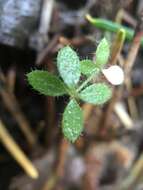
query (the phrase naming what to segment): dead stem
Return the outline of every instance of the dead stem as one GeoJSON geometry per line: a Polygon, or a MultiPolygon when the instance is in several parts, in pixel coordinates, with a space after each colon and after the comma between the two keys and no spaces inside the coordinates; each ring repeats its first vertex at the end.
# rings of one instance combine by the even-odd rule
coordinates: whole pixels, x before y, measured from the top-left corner
{"type": "Polygon", "coordinates": [[[94,107],[92,104],[85,103],[82,107],[84,116],[84,120],[85,124],[86,122],[90,116],[91,113],[94,107]]]}
{"type": "Polygon", "coordinates": [[[8,73],[6,78],[6,80],[7,78],[6,83],[8,87],[9,91],[13,92],[15,87],[16,77],[16,71],[14,67],[11,67],[8,71],[8,73]]]}
{"type": "Polygon", "coordinates": [[[129,175],[123,182],[120,186],[121,186],[120,190],[126,190],[130,189],[130,190],[134,189],[134,185],[138,182],[141,176],[142,174],[143,176],[143,153],[142,153],[139,158],[135,163],[129,175]]]}
{"type": "Polygon", "coordinates": [[[42,52],[40,51],[44,48],[48,41],[48,37],[47,35],[49,30],[51,19],[52,14],[53,12],[54,4],[54,0],[43,0],[42,3],[43,1],[42,6],[42,8],[40,23],[38,36],[39,34],[38,39],[38,43],[37,47],[36,47],[39,52],[42,52]]]}
{"type": "Polygon", "coordinates": [[[54,128],[55,124],[55,99],[52,97],[46,97],[45,104],[46,106],[45,110],[46,108],[46,116],[45,120],[46,124],[45,128],[46,126],[45,132],[46,130],[45,135],[45,142],[47,146],[50,146],[51,142],[52,142],[55,130],[55,126],[54,128]]]}
{"type": "MultiPolygon", "coordinates": [[[[91,144],[87,151],[85,155],[85,159],[86,169],[83,180],[83,190],[99,190],[99,182],[101,175],[101,174],[103,167],[103,159],[105,155],[105,149],[100,143],[100,145],[96,143],[97,144],[91,144]]],[[[107,149],[107,144],[106,146],[106,151],[107,149]]]]}
{"type": "Polygon", "coordinates": [[[114,109],[115,112],[119,118],[121,122],[125,127],[127,129],[132,129],[133,128],[133,124],[134,124],[132,119],[131,118],[128,114],[126,110],[125,109],[124,105],[120,102],[119,102],[115,104],[114,109]]]}
{"type": "Polygon", "coordinates": [[[123,22],[121,21],[124,20],[135,28],[137,24],[136,18],[135,20],[128,12],[123,9],[120,9],[117,13],[116,19],[114,20],[118,23],[119,23],[123,22]]]}
{"type": "Polygon", "coordinates": [[[46,62],[48,55],[51,54],[52,51],[55,47],[55,45],[56,47],[59,39],[59,34],[57,34],[57,36],[56,34],[50,42],[49,40],[49,45],[46,47],[40,52],[39,53],[37,57],[36,64],[37,65],[41,65],[46,62]]]}
{"type": "Polygon", "coordinates": [[[0,94],[5,105],[8,110],[13,116],[17,122],[26,139],[30,146],[33,146],[36,142],[36,137],[34,133],[31,129],[29,123],[23,114],[14,95],[10,93],[9,94],[6,90],[2,90],[1,89],[0,94]]]}
{"type": "MultiPolygon", "coordinates": [[[[137,33],[133,40],[128,56],[125,62],[125,85],[128,91],[128,92],[132,91],[132,85],[130,77],[130,74],[135,61],[136,57],[137,56],[140,45],[141,39],[143,34],[142,32],[138,32],[140,33],[137,33]]],[[[128,104],[130,112],[130,113],[134,119],[137,119],[138,118],[138,114],[136,105],[135,101],[133,97],[129,97],[128,100],[128,104]]]]}
{"type": "Polygon", "coordinates": [[[128,92],[130,93],[126,96],[125,95],[125,99],[127,96],[136,96],[134,97],[141,96],[143,93],[143,85],[142,85],[138,87],[134,87],[131,91],[132,92],[128,92]]]}
{"type": "Polygon", "coordinates": [[[0,123],[0,139],[1,141],[8,151],[19,164],[24,170],[27,174],[29,176],[34,179],[38,178],[38,172],[37,170],[30,160],[29,160],[21,149],[16,143],[7,130],[1,120],[0,123]]]}
{"type": "Polygon", "coordinates": [[[10,112],[17,122],[20,129],[23,133],[24,134],[27,141],[31,147],[36,143],[36,137],[33,131],[31,130],[30,125],[25,116],[22,112],[20,108],[16,98],[14,94],[12,89],[11,88],[9,89],[5,81],[6,81],[5,77],[1,71],[0,73],[0,80],[2,81],[3,85],[0,91],[0,94],[5,105],[9,112],[10,112]]]}
{"type": "MultiPolygon", "coordinates": [[[[139,117],[137,106],[135,101],[134,96],[129,96],[127,99],[129,110],[129,112],[132,118],[135,120],[139,117]]],[[[131,78],[128,78],[125,83],[127,91],[130,92],[131,92],[133,87],[132,86],[131,78]]]]}
{"type": "Polygon", "coordinates": [[[45,186],[41,189],[44,190],[52,190],[52,189],[56,188],[57,185],[59,181],[63,178],[64,174],[64,168],[66,167],[64,167],[66,159],[67,152],[69,147],[69,143],[66,141],[68,140],[62,139],[61,143],[59,147],[59,150],[57,166],[55,170],[56,171],[52,173],[54,174],[48,179],[44,185],[45,186]]]}
{"type": "Polygon", "coordinates": [[[105,129],[107,130],[109,128],[111,120],[111,116],[114,109],[116,103],[120,100],[122,93],[122,89],[121,87],[117,89],[114,88],[113,91],[112,95],[112,99],[109,104],[105,112],[105,114],[103,114],[103,116],[101,120],[100,127],[101,131],[101,133],[103,128],[104,130],[102,131],[105,131],[105,129]]]}
{"type": "MultiPolygon", "coordinates": [[[[54,128],[56,121],[56,117],[55,102],[55,98],[51,97],[46,97],[45,102],[45,121],[46,125],[45,132],[45,142],[47,146],[50,146],[53,140],[53,139],[55,132],[55,126],[54,128]]],[[[49,58],[45,60],[46,62],[46,66],[48,71],[50,72],[54,72],[55,68],[53,62],[50,57],[49,55],[49,58]]]]}
{"type": "MultiPolygon", "coordinates": [[[[141,39],[143,34],[142,32],[138,32],[134,38],[128,55],[124,65],[125,77],[125,85],[129,93],[132,89],[132,85],[130,77],[130,74],[133,66],[135,62],[136,56],[137,56],[140,45],[141,39]]],[[[136,105],[135,101],[133,97],[129,97],[128,100],[128,104],[130,113],[134,119],[137,119],[138,118],[138,114],[136,105]],[[134,106],[134,110],[133,108],[134,106]]]]}
{"type": "Polygon", "coordinates": [[[70,39],[66,38],[62,36],[59,38],[59,42],[64,45],[68,45],[77,46],[81,45],[86,42],[90,41],[89,38],[85,37],[81,36],[83,37],[78,37],[70,39]]]}
{"type": "MultiPolygon", "coordinates": [[[[125,82],[126,86],[128,85],[130,78],[130,74],[133,66],[135,62],[136,57],[140,46],[141,39],[143,35],[142,29],[141,26],[142,21],[142,17],[141,16],[140,21],[137,27],[136,33],[131,46],[128,56],[125,62],[125,68],[126,78],[125,82]]],[[[121,189],[132,189],[132,185],[136,183],[137,182],[139,177],[143,172],[143,155],[142,153],[139,159],[135,164],[128,177],[123,182],[121,186],[121,189]]],[[[131,107],[130,109],[132,109],[131,107]]]]}

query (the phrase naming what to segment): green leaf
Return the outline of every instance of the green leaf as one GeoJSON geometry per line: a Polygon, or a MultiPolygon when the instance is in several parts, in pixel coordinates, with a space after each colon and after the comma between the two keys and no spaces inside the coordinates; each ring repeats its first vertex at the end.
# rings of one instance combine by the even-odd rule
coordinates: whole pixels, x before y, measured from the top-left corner
{"type": "Polygon", "coordinates": [[[58,52],[57,61],[58,69],[60,74],[64,81],[69,87],[73,87],[78,83],[80,76],[80,63],[79,58],[76,53],[71,47],[67,46],[63,48],[58,52]]]}
{"type": "Polygon", "coordinates": [[[110,53],[110,49],[108,41],[107,42],[106,38],[103,38],[97,47],[96,51],[95,55],[96,53],[96,65],[100,68],[101,68],[107,63],[110,53]]]}
{"type": "Polygon", "coordinates": [[[80,60],[80,65],[81,73],[87,76],[87,77],[93,74],[94,72],[95,75],[99,73],[100,69],[98,68],[97,67],[93,61],[88,59],[86,59],[81,61],[80,60]]]}
{"type": "Polygon", "coordinates": [[[80,135],[83,129],[83,115],[82,111],[77,102],[74,99],[70,100],[70,101],[65,109],[63,116],[62,126],[62,130],[64,135],[69,141],[74,142],[75,142],[75,141],[80,135]]]}
{"type": "Polygon", "coordinates": [[[44,71],[37,70],[33,71],[27,74],[28,81],[31,86],[36,90],[42,94],[50,96],[59,96],[67,93],[66,90],[64,83],[57,77],[53,75],[47,71],[44,71]]]}
{"type": "Polygon", "coordinates": [[[92,104],[99,105],[104,103],[110,99],[112,93],[111,90],[106,84],[102,83],[96,83],[98,84],[93,84],[84,89],[80,94],[80,98],[84,101],[92,104]]]}

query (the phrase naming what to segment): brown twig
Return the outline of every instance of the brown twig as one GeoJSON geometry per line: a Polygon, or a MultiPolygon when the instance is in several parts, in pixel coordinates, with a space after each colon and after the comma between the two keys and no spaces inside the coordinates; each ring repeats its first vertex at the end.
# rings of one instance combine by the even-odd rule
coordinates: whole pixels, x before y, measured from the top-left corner
{"type": "Polygon", "coordinates": [[[6,83],[8,87],[6,87],[10,90],[9,91],[13,92],[15,87],[16,77],[16,71],[14,67],[11,67],[8,72],[7,75],[6,80],[7,78],[6,83]]]}
{"type": "MultiPolygon", "coordinates": [[[[138,111],[134,97],[135,96],[128,96],[127,99],[129,110],[129,112],[131,116],[133,119],[137,119],[139,114],[138,115],[138,111]]],[[[128,93],[132,91],[132,85],[131,78],[127,78],[129,79],[125,80],[126,90],[127,88],[128,93]]]]}
{"type": "Polygon", "coordinates": [[[130,94],[126,94],[128,95],[124,97],[131,96],[135,96],[133,97],[141,96],[143,93],[143,85],[142,85],[139,87],[132,88],[132,90],[128,93],[130,94]]]}
{"type": "MultiPolygon", "coordinates": [[[[143,18],[141,16],[136,30],[135,36],[132,43],[127,59],[125,63],[126,80],[125,83],[127,86],[129,79],[130,81],[130,76],[131,70],[133,66],[139,49],[141,41],[142,35],[143,37],[142,26],[142,22],[143,18]]],[[[143,155],[142,153],[139,159],[134,166],[129,175],[123,182],[121,186],[121,189],[133,189],[133,185],[136,183],[139,178],[139,177],[143,172],[143,155]]]]}
{"type": "Polygon", "coordinates": [[[121,87],[117,89],[114,88],[113,91],[112,95],[112,99],[109,104],[107,108],[106,109],[105,114],[103,114],[103,116],[101,120],[99,131],[101,131],[101,134],[99,135],[104,136],[105,134],[103,133],[107,132],[108,127],[109,128],[111,120],[112,112],[113,114],[115,104],[119,101],[122,95],[122,89],[121,87]]]}
{"type": "Polygon", "coordinates": [[[42,1],[41,16],[40,23],[37,39],[38,43],[36,49],[39,51],[37,52],[42,52],[40,51],[44,48],[48,41],[48,35],[47,35],[48,33],[51,20],[51,18],[54,6],[54,0],[44,0],[42,1]]]}
{"type": "MultiPolygon", "coordinates": [[[[143,35],[143,33],[141,29],[141,18],[137,26],[135,36],[131,45],[130,50],[128,54],[127,58],[124,65],[125,75],[125,84],[128,91],[129,92],[131,91],[132,87],[132,85],[130,77],[131,71],[133,66],[135,62],[136,57],[138,53],[140,47],[141,39],[143,35]]],[[[137,118],[137,111],[136,104],[133,97],[129,97],[128,100],[128,104],[130,112],[131,113],[133,118],[137,118]],[[134,110],[133,108],[134,106],[134,110]]]]}
{"type": "Polygon", "coordinates": [[[142,153],[139,158],[135,163],[128,177],[124,180],[122,184],[121,184],[119,189],[122,190],[132,190],[134,189],[136,184],[140,179],[140,178],[143,174],[143,153],[142,153]]]}
{"type": "Polygon", "coordinates": [[[64,167],[66,159],[67,152],[69,147],[69,143],[64,139],[63,138],[59,147],[59,152],[57,156],[58,156],[57,165],[56,169],[55,170],[51,176],[46,182],[44,185],[45,186],[41,189],[43,190],[51,190],[55,188],[63,177],[64,175],[64,167]]]}
{"type": "Polygon", "coordinates": [[[62,36],[59,38],[59,42],[64,45],[70,45],[77,46],[81,45],[86,42],[89,41],[89,38],[83,36],[81,37],[77,37],[70,39],[66,38],[62,36]]]}
{"type": "MultiPolygon", "coordinates": [[[[50,145],[53,140],[53,137],[55,133],[56,114],[55,109],[55,98],[51,97],[46,97],[45,102],[45,122],[46,126],[45,131],[45,142],[47,146],[51,146],[50,145]]],[[[49,72],[53,72],[55,70],[53,62],[51,59],[50,55],[49,58],[45,60],[47,64],[46,65],[47,68],[49,72]]]]}
{"type": "Polygon", "coordinates": [[[121,102],[119,102],[114,105],[114,110],[117,115],[119,118],[121,122],[125,127],[127,129],[132,129],[134,124],[133,121],[127,112],[127,111],[124,106],[121,102]]]}
{"type": "Polygon", "coordinates": [[[26,156],[19,146],[16,143],[7,130],[1,120],[0,121],[0,139],[1,141],[8,151],[13,157],[20,165],[24,170],[27,174],[29,176],[33,178],[38,178],[38,172],[36,168],[35,168],[31,162],[26,156]]]}
{"type": "Polygon", "coordinates": [[[90,116],[91,113],[94,108],[95,107],[91,104],[85,103],[82,107],[83,111],[84,119],[85,124],[86,122],[90,116]]]}
{"type": "Polygon", "coordinates": [[[3,85],[2,86],[0,90],[0,94],[5,105],[9,112],[10,112],[17,122],[26,139],[30,146],[33,146],[36,142],[36,137],[33,131],[31,130],[30,125],[24,114],[22,112],[20,108],[16,98],[14,94],[11,89],[8,88],[5,81],[5,76],[0,71],[0,80],[3,85]]]}
{"type": "Polygon", "coordinates": [[[118,23],[120,23],[124,20],[135,28],[137,24],[137,22],[128,12],[123,9],[120,9],[117,14],[115,21],[118,23]]]}
{"type": "Polygon", "coordinates": [[[100,179],[102,172],[103,166],[104,168],[103,159],[106,153],[107,148],[107,144],[105,150],[105,146],[101,144],[92,144],[88,149],[85,155],[85,159],[86,169],[83,182],[83,189],[86,190],[98,190],[100,189],[99,184],[100,179]]]}
{"type": "Polygon", "coordinates": [[[40,52],[39,53],[37,57],[36,63],[37,65],[41,65],[45,63],[49,54],[50,54],[57,44],[59,39],[59,34],[58,34],[54,36],[52,40],[51,40],[47,46],[48,47],[46,47],[40,52]]]}

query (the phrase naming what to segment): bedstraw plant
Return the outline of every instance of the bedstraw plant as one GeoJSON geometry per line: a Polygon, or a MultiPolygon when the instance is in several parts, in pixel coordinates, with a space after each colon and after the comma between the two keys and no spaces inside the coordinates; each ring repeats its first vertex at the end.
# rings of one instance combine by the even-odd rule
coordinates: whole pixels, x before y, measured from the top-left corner
{"type": "Polygon", "coordinates": [[[110,53],[110,49],[108,41],[104,37],[97,47],[95,54],[96,59],[93,61],[88,59],[80,60],[77,54],[70,46],[66,46],[59,50],[57,57],[57,66],[60,76],[60,77],[52,74],[47,71],[35,70],[27,74],[27,78],[30,85],[36,90],[42,94],[49,96],[57,96],[68,95],[70,96],[69,101],[64,111],[62,121],[62,131],[65,138],[74,143],[80,135],[83,130],[83,113],[81,108],[79,105],[80,100],[89,103],[96,105],[100,105],[103,104],[109,100],[112,94],[111,89],[108,85],[103,82],[96,83],[92,83],[93,79],[97,78],[103,69],[108,60],[110,53]],[[85,80],[81,79],[81,74],[85,80]]]}

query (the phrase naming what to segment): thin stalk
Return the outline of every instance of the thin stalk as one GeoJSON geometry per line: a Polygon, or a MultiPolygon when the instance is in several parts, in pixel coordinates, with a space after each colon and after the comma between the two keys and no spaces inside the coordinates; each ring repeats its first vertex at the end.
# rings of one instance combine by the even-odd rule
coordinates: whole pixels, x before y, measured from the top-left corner
{"type": "Polygon", "coordinates": [[[117,33],[117,34],[113,43],[112,48],[111,58],[110,61],[111,59],[110,63],[111,65],[116,64],[118,58],[120,54],[124,44],[125,36],[125,30],[124,29],[120,29],[117,33]]]}
{"type": "Polygon", "coordinates": [[[76,91],[77,93],[81,91],[94,77],[95,75],[94,74],[92,75],[86,80],[82,83],[76,91]]]}
{"type": "MultiPolygon", "coordinates": [[[[143,34],[142,27],[142,15],[139,20],[139,23],[136,29],[136,34],[134,38],[129,52],[127,58],[125,62],[125,72],[126,76],[125,80],[125,84],[128,91],[131,91],[130,87],[133,87],[129,84],[128,86],[128,84],[130,81],[130,77],[131,71],[134,65],[135,61],[136,58],[140,47],[143,34]]],[[[122,184],[120,184],[121,190],[132,189],[134,189],[133,185],[134,186],[139,180],[139,179],[143,174],[143,153],[142,153],[139,158],[134,165],[128,177],[127,178],[123,180],[122,184]]],[[[134,108],[130,107],[129,107],[131,111],[134,108]]],[[[134,102],[134,99],[133,100],[134,102]]],[[[136,107],[136,104],[135,105],[136,107]]]]}
{"type": "Polygon", "coordinates": [[[13,93],[9,93],[7,90],[3,89],[2,89],[0,93],[0,94],[5,105],[8,110],[13,116],[17,122],[20,129],[23,133],[26,139],[30,146],[31,147],[33,147],[36,143],[36,136],[35,134],[30,127],[30,125],[27,119],[21,110],[18,103],[16,98],[14,94],[13,93]]]}
{"type": "Polygon", "coordinates": [[[143,174],[143,153],[142,153],[139,158],[134,165],[128,177],[124,180],[122,184],[120,184],[120,188],[118,189],[123,190],[130,189],[134,189],[134,185],[136,185],[140,178],[143,174]]]}
{"type": "Polygon", "coordinates": [[[29,176],[34,179],[38,178],[38,174],[39,175],[37,170],[30,160],[29,160],[25,154],[21,149],[16,143],[12,137],[7,130],[1,120],[0,122],[0,140],[8,151],[13,157],[20,165],[24,170],[27,174],[29,176]]]}
{"type": "Polygon", "coordinates": [[[56,187],[58,186],[59,189],[59,183],[62,179],[64,175],[65,171],[65,167],[64,166],[66,161],[67,155],[68,150],[70,145],[67,140],[63,139],[62,140],[59,146],[57,163],[55,170],[54,170],[52,175],[51,176],[47,178],[47,180],[44,185],[42,189],[43,190],[48,190],[57,189],[56,187]]]}

